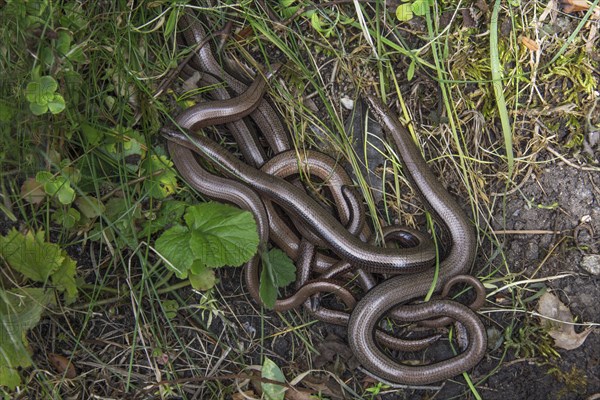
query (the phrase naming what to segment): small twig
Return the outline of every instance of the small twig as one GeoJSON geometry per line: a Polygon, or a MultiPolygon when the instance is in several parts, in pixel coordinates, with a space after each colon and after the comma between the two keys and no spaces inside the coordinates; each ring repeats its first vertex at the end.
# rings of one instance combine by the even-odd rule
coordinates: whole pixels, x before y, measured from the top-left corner
{"type": "Polygon", "coordinates": [[[377,376],[371,373],[367,370],[361,367],[357,368],[365,374],[383,383],[392,388],[397,389],[402,389],[425,390],[440,390],[443,388],[444,384],[440,386],[423,386],[407,385],[394,383],[377,376]]]}
{"type": "Polygon", "coordinates": [[[491,232],[496,235],[510,235],[508,234],[515,235],[544,235],[549,234],[553,235],[558,234],[562,234],[563,232],[564,231],[546,230],[495,230],[491,232]]]}
{"type": "Polygon", "coordinates": [[[264,383],[278,385],[293,390],[299,390],[288,383],[260,377],[255,375],[240,373],[242,374],[229,374],[218,376],[206,376],[200,377],[182,378],[170,380],[162,380],[149,385],[134,395],[134,398],[147,398],[147,394],[157,387],[168,385],[179,385],[188,383],[212,381],[234,380],[245,379],[254,380],[264,383]]]}
{"type": "Polygon", "coordinates": [[[522,181],[513,188],[505,192],[493,192],[489,195],[492,197],[507,196],[512,194],[521,189],[529,179],[533,171],[533,164],[530,164],[528,169],[522,181]]]}
{"type": "MultiPolygon", "coordinates": [[[[143,176],[139,177],[127,182],[127,186],[131,186],[143,181],[149,178],[160,175],[161,174],[166,171],[164,169],[160,169],[147,176],[143,176]]],[[[106,194],[99,199],[103,202],[107,200],[111,197],[116,193],[122,189],[121,187],[117,187],[106,194]]]]}
{"type": "Polygon", "coordinates": [[[552,148],[552,147],[549,146],[545,149],[549,152],[571,167],[584,171],[600,172],[600,167],[595,167],[579,166],[572,162],[567,159],[557,151],[552,148]]]}

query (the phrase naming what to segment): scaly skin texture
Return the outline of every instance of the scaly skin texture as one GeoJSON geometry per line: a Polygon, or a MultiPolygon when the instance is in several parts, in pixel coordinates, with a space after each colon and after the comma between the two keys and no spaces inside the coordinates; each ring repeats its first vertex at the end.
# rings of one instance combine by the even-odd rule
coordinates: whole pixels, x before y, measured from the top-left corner
{"type": "MultiPolygon", "coordinates": [[[[372,373],[391,382],[418,385],[431,383],[453,377],[475,366],[481,359],[485,353],[487,341],[484,326],[473,311],[457,302],[444,300],[437,300],[414,306],[402,305],[410,300],[424,296],[429,290],[434,279],[434,270],[426,270],[412,275],[392,277],[374,288],[358,302],[352,313],[348,326],[348,335],[350,347],[363,366],[372,373]],[[442,316],[452,318],[465,326],[469,335],[469,345],[465,352],[448,360],[425,366],[411,366],[403,365],[386,356],[378,347],[374,338],[375,328],[382,317],[390,310],[401,304],[394,312],[394,317],[413,322],[442,316]]],[[[475,257],[476,239],[472,228],[466,216],[455,201],[436,179],[429,169],[409,133],[380,101],[368,95],[367,100],[378,121],[394,141],[407,175],[431,212],[444,222],[452,242],[450,250],[446,258],[440,264],[436,289],[440,289],[453,277],[467,273],[475,257]]]]}
{"type": "MultiPolygon", "coordinates": [[[[270,198],[324,241],[341,258],[368,271],[403,275],[391,278],[371,290],[357,303],[349,318],[346,313],[321,311],[333,323],[348,324],[348,337],[351,348],[363,366],[374,374],[391,382],[420,385],[450,378],[476,365],[484,355],[486,344],[485,329],[475,313],[459,303],[447,300],[434,300],[420,305],[402,305],[410,300],[425,296],[434,280],[434,271],[424,269],[431,265],[435,255],[430,245],[423,241],[408,249],[380,248],[361,240],[302,190],[281,178],[271,175],[239,161],[211,139],[204,137],[191,138],[173,130],[165,129],[165,134],[169,140],[169,148],[176,165],[184,177],[207,196],[231,202],[252,211],[257,218],[261,238],[269,238],[268,218],[261,197],[270,198]],[[377,343],[410,350],[411,343],[400,344],[377,329],[378,321],[392,309],[394,319],[409,322],[445,317],[463,323],[469,336],[469,344],[464,352],[453,358],[426,366],[407,366],[392,360],[381,351],[377,343]],[[192,150],[211,163],[230,178],[221,178],[207,173],[195,162],[192,150]]],[[[407,131],[376,98],[366,97],[372,111],[394,142],[409,179],[423,198],[426,206],[441,226],[450,245],[447,253],[440,265],[436,291],[467,271],[474,260],[476,242],[474,233],[466,217],[458,205],[436,180],[407,131]]],[[[212,124],[230,123],[250,114],[276,154],[289,149],[289,141],[274,110],[262,98],[265,89],[259,77],[248,87],[222,70],[208,46],[200,50],[195,60],[197,67],[221,77],[239,97],[207,103],[178,117],[179,126],[195,129],[212,124]]],[[[299,305],[315,292],[328,291],[340,295],[346,306],[352,307],[354,300],[351,294],[334,281],[307,282],[306,273],[297,295],[278,301],[275,309],[282,310],[299,305]]],[[[183,33],[188,43],[194,43],[207,37],[197,22],[186,15],[183,20],[185,28],[183,33]]],[[[298,239],[295,244],[299,263],[310,264],[315,250],[298,239]]],[[[349,209],[341,211],[345,220],[361,218],[360,211],[351,196],[337,201],[341,204],[347,199],[349,209]]],[[[247,277],[251,294],[259,299],[257,273],[247,277]]],[[[279,156],[281,165],[291,165],[297,162],[293,152],[279,156]]],[[[263,154],[250,156],[255,167],[262,165],[263,154]]],[[[256,256],[251,263],[247,271],[257,271],[258,261],[256,256]]],[[[432,340],[427,339],[420,342],[415,341],[412,350],[432,340]]],[[[478,300],[483,299],[480,283],[478,300]]],[[[472,278],[471,284],[477,287],[478,281],[472,278]]]]}
{"type": "Polygon", "coordinates": [[[362,241],[355,236],[351,235],[337,219],[326,211],[311,197],[307,193],[290,183],[278,177],[269,175],[245,164],[230,154],[218,144],[209,138],[200,136],[192,138],[173,130],[163,130],[170,140],[187,147],[201,155],[204,159],[209,160],[224,173],[236,178],[264,196],[271,198],[291,214],[300,218],[329,245],[332,251],[342,258],[370,272],[397,274],[414,273],[430,266],[432,261],[435,257],[435,251],[427,244],[403,249],[378,247],[362,241]]]}

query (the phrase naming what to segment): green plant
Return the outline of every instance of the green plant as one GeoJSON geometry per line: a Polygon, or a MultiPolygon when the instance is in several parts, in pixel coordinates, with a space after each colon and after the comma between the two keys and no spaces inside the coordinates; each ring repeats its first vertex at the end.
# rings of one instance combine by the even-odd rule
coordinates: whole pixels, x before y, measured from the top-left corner
{"type": "MultiPolygon", "coordinates": [[[[265,357],[262,368],[262,372],[261,374],[262,378],[268,379],[273,381],[277,381],[285,383],[285,377],[283,373],[276,363],[267,357],[265,357]]],[[[262,382],[261,385],[262,389],[268,400],[283,400],[285,397],[285,393],[287,389],[285,386],[280,385],[273,383],[266,383],[262,382]]]]}
{"type": "Polygon", "coordinates": [[[504,344],[506,348],[514,350],[516,358],[523,357],[528,358],[540,355],[545,358],[560,357],[559,353],[554,349],[554,341],[548,334],[547,330],[531,321],[525,321],[521,327],[516,330],[513,324],[506,328],[504,336],[504,344]]]}
{"type": "Polygon", "coordinates": [[[58,84],[55,79],[50,76],[42,76],[33,79],[27,86],[25,95],[30,104],[30,110],[35,115],[42,115],[49,111],[53,114],[57,114],[61,112],[65,109],[65,103],[64,98],[60,94],[56,92],[58,88],[58,84]]]}
{"type": "Polygon", "coordinates": [[[250,213],[225,204],[215,203],[202,203],[187,208],[184,217],[185,225],[176,224],[160,235],[156,242],[156,249],[168,260],[167,267],[173,271],[179,279],[189,278],[194,288],[201,290],[206,290],[212,287],[215,282],[214,269],[227,265],[240,266],[256,254],[259,240],[255,221],[250,213]]]}
{"type": "Polygon", "coordinates": [[[268,308],[274,308],[278,293],[278,288],[282,288],[295,281],[296,277],[296,268],[292,260],[282,251],[278,249],[271,249],[262,259],[262,268],[260,280],[260,286],[259,290],[261,299],[268,308]]]}
{"type": "Polygon", "coordinates": [[[3,273],[0,277],[0,346],[0,386],[14,388],[20,384],[18,369],[30,366],[31,362],[27,348],[26,332],[37,324],[44,309],[55,302],[56,294],[62,293],[67,304],[73,303],[77,297],[78,289],[75,279],[76,271],[76,263],[58,245],[46,242],[43,230],[36,233],[30,231],[24,235],[13,229],[5,236],[0,236],[0,256],[4,266],[3,273]]]}
{"type": "Polygon", "coordinates": [[[365,390],[368,394],[371,399],[375,399],[381,392],[383,390],[389,389],[389,386],[381,382],[377,382],[376,384],[370,387],[365,389],[365,390]]]}
{"type": "Polygon", "coordinates": [[[404,2],[397,7],[396,12],[396,17],[399,21],[403,22],[411,20],[415,16],[423,16],[427,13],[427,9],[430,5],[430,0],[416,0],[410,1],[406,0],[409,2],[404,2]]]}
{"type": "Polygon", "coordinates": [[[573,365],[569,371],[564,371],[557,367],[552,367],[548,369],[547,373],[553,376],[554,378],[563,383],[565,387],[560,389],[556,395],[556,399],[560,399],[570,394],[576,394],[585,395],[588,384],[588,378],[584,370],[582,370],[573,365]]]}

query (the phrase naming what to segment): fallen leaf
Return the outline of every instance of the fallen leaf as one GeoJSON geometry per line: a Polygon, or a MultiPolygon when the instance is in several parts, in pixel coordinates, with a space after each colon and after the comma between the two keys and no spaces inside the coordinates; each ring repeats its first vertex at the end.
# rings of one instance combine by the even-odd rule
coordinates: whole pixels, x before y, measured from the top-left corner
{"type": "Polygon", "coordinates": [[[57,373],[65,376],[66,378],[73,379],[77,377],[77,373],[75,368],[72,362],[67,358],[59,354],[49,353],[48,356],[48,360],[57,372],[57,373]]]}
{"type": "Polygon", "coordinates": [[[316,393],[314,393],[302,390],[288,390],[285,395],[285,399],[288,400],[312,400],[318,398],[316,393]]]}
{"type": "Polygon", "coordinates": [[[589,5],[586,0],[561,0],[561,4],[565,13],[568,13],[581,11],[585,11],[589,9],[589,5]]]}
{"type": "Polygon", "coordinates": [[[257,395],[254,391],[250,390],[247,391],[235,393],[231,396],[232,400],[244,400],[251,399],[257,397],[257,395]]]}
{"type": "Polygon", "coordinates": [[[41,203],[44,199],[46,195],[43,189],[43,185],[37,182],[35,178],[29,178],[24,181],[21,187],[20,193],[22,198],[28,202],[33,204],[37,204],[41,203]]]}
{"type": "Polygon", "coordinates": [[[541,318],[541,325],[549,328],[549,334],[554,340],[556,346],[563,349],[570,350],[580,347],[585,341],[587,337],[591,332],[593,328],[589,327],[580,333],[576,333],[573,324],[573,317],[569,309],[552,293],[547,292],[541,296],[538,305],[538,313],[548,318],[541,318]]]}
{"type": "Polygon", "coordinates": [[[539,49],[539,44],[534,40],[524,36],[521,36],[520,39],[522,44],[532,51],[538,51],[539,49]]]}
{"type": "Polygon", "coordinates": [[[349,347],[340,338],[333,334],[329,334],[323,341],[317,345],[317,351],[320,353],[314,358],[313,363],[316,368],[321,368],[328,363],[334,362],[339,359],[343,361],[349,361],[353,356],[353,354],[349,347]]]}
{"type": "Polygon", "coordinates": [[[341,386],[339,382],[338,382],[330,376],[326,375],[317,377],[311,375],[307,375],[302,381],[304,385],[320,395],[325,396],[333,400],[342,399],[346,399],[345,393],[341,386]]]}

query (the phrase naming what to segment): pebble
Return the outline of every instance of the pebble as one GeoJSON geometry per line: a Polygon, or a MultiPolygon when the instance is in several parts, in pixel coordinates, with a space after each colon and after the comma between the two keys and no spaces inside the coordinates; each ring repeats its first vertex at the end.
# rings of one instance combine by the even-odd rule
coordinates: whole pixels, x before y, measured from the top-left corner
{"type": "Polygon", "coordinates": [[[592,275],[599,276],[600,274],[600,255],[596,254],[592,254],[590,255],[584,255],[580,263],[580,267],[592,275]]]}

